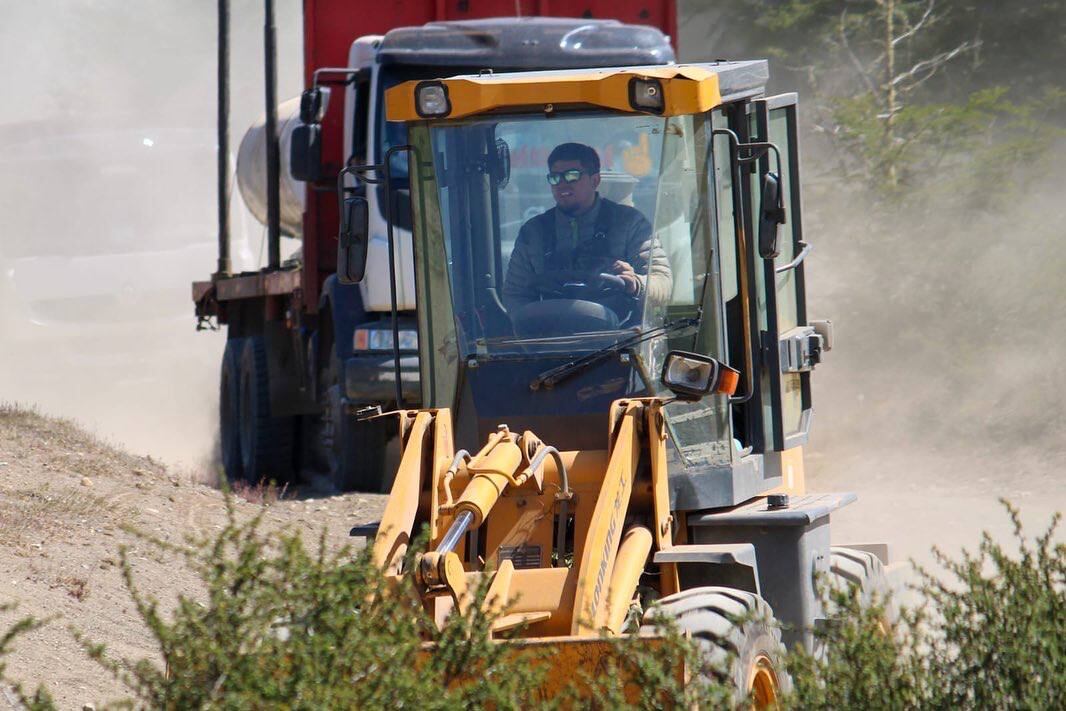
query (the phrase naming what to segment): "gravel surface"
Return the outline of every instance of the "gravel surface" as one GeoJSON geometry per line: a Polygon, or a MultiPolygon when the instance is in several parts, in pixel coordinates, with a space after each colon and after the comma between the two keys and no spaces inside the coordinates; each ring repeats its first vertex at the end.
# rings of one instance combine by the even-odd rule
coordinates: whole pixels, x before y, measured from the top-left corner
{"type": "MultiPolygon", "coordinates": [[[[81,651],[70,630],[77,629],[95,641],[105,642],[113,654],[130,659],[158,659],[153,640],[135,612],[118,567],[120,545],[128,547],[139,586],[167,607],[178,595],[195,596],[203,592],[194,573],[163,557],[126,528],[132,527],[168,541],[180,542],[187,533],[210,533],[223,527],[226,515],[223,494],[202,482],[206,477],[168,467],[151,458],[137,457],[103,443],[71,423],[0,405],[0,604],[18,602],[18,609],[0,613],[0,634],[20,617],[52,618],[44,627],[16,640],[14,652],[4,659],[8,675],[31,689],[44,682],[62,709],[82,709],[88,704],[102,705],[125,697],[123,687],[81,651]]],[[[1066,509],[1066,490],[1057,484],[1062,456],[1036,450],[1024,456],[955,447],[951,452],[914,445],[869,450],[837,441],[826,448],[812,446],[806,454],[807,484],[810,491],[856,491],[860,501],[833,515],[834,543],[889,542],[894,560],[933,564],[930,549],[934,544],[954,556],[977,545],[982,530],[1013,548],[1009,521],[997,499],[1004,496],[1020,507],[1029,537],[1043,532],[1054,512],[1066,509]]],[[[324,527],[330,545],[345,546],[349,527],[379,519],[385,496],[358,494],[332,496],[319,490],[295,491],[269,503],[264,522],[273,529],[296,528],[313,541],[324,527]]],[[[251,491],[235,501],[239,518],[259,512],[263,493],[251,491]]],[[[9,691],[0,685],[0,709],[12,707],[9,691]]]]}
{"type": "MultiPolygon", "coordinates": [[[[195,575],[173,560],[162,556],[126,528],[132,527],[167,541],[181,542],[187,533],[208,533],[222,528],[226,517],[223,495],[218,489],[196,481],[204,477],[173,470],[150,458],[136,457],[101,442],[68,421],[49,418],[21,409],[0,405],[0,605],[15,601],[17,609],[0,613],[0,634],[21,617],[51,618],[43,628],[19,638],[6,662],[6,675],[32,689],[43,682],[61,709],[81,709],[87,704],[102,705],[126,696],[123,687],[81,651],[70,630],[78,630],[94,641],[106,643],[113,654],[131,659],[158,659],[156,647],[133,607],[118,567],[120,546],[126,546],[142,591],[159,599],[165,609],[178,595],[197,596],[202,590],[195,575]]],[[[311,496],[295,491],[269,504],[264,523],[272,529],[296,528],[313,540],[324,527],[328,541],[339,547],[347,543],[350,526],[378,519],[385,497],[380,495],[311,496]]],[[[259,512],[262,492],[251,491],[235,502],[239,518],[259,512]]],[[[7,693],[0,695],[0,708],[11,706],[7,693]]]]}

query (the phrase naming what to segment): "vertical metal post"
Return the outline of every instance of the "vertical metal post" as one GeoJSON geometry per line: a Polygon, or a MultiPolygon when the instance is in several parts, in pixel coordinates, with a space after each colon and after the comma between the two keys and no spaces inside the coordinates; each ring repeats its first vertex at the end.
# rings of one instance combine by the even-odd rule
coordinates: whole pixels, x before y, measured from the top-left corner
{"type": "Polygon", "coordinates": [[[227,276],[231,273],[232,267],[230,256],[230,205],[229,192],[230,176],[229,153],[229,31],[230,10],[229,0],[218,0],[217,114],[218,232],[218,258],[216,276],[227,276]]]}
{"type": "Polygon", "coordinates": [[[391,321],[393,336],[393,346],[395,389],[397,401],[396,409],[402,409],[403,403],[399,338],[397,288],[396,284],[395,243],[393,228],[394,219],[393,214],[393,208],[394,198],[392,186],[391,165],[392,156],[400,152],[408,152],[408,175],[411,175],[410,167],[411,163],[410,153],[415,150],[411,144],[399,146],[393,146],[386,151],[382,165],[384,177],[386,208],[387,237],[389,253],[389,264],[391,311],[391,321]]]}
{"type": "Polygon", "coordinates": [[[268,269],[275,270],[280,267],[280,192],[279,179],[280,167],[277,125],[276,35],[274,5],[274,0],[265,0],[264,46],[265,54],[265,90],[266,116],[265,135],[267,154],[267,205],[268,227],[268,269]]]}

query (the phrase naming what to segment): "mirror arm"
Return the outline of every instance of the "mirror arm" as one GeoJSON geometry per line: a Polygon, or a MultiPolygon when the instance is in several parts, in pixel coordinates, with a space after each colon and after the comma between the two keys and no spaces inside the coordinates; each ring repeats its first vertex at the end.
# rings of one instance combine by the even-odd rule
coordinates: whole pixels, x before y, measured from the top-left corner
{"type": "Polygon", "coordinates": [[[738,151],[743,150],[752,151],[748,155],[742,158],[738,157],[738,161],[743,164],[750,163],[760,159],[769,151],[773,151],[776,159],[777,167],[777,175],[781,177],[782,171],[782,160],[779,148],[773,142],[762,142],[740,143],[738,142],[736,147],[738,151]]]}
{"type": "Polygon", "coordinates": [[[346,67],[320,67],[313,72],[311,89],[316,89],[321,84],[329,84],[348,85],[354,83],[357,79],[359,73],[365,71],[364,69],[354,69],[346,67]],[[321,79],[319,78],[323,75],[338,75],[345,78],[321,79]]]}
{"type": "Polygon", "coordinates": [[[797,244],[802,247],[800,253],[789,263],[775,268],[775,273],[779,274],[795,268],[805,260],[813,246],[803,241],[798,241],[797,244]]]}
{"type": "Polygon", "coordinates": [[[357,181],[367,184],[377,184],[384,181],[380,178],[371,178],[368,173],[382,169],[382,165],[347,165],[338,172],[337,179],[337,196],[338,208],[342,208],[346,192],[359,193],[358,186],[354,186],[350,187],[345,185],[345,177],[351,175],[355,177],[357,181]]]}

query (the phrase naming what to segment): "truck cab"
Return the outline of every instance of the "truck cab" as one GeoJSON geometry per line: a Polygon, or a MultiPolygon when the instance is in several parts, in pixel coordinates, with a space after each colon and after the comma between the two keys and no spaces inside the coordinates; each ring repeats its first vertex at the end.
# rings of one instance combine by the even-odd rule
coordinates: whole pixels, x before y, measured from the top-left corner
{"type": "MultiPolygon", "coordinates": [[[[385,121],[383,95],[402,83],[466,74],[674,63],[675,0],[599,0],[581,5],[539,2],[535,11],[570,17],[505,17],[516,9],[509,1],[483,0],[467,3],[414,3],[384,0],[355,12],[348,0],[318,0],[304,4],[305,90],[298,101],[277,105],[272,17],[267,17],[265,39],[266,110],[262,122],[247,131],[236,170],[245,202],[267,229],[266,266],[238,273],[231,269],[226,228],[220,224],[218,271],[192,285],[198,323],[225,326],[228,340],[220,374],[220,423],[222,459],[228,478],[252,482],[326,478],[338,490],[380,491],[386,443],[394,434],[362,416],[376,407],[416,406],[422,402],[417,324],[418,302],[412,268],[409,178],[401,155],[389,161],[389,179],[384,181],[384,162],[408,141],[405,125],[385,121]],[[367,277],[362,285],[344,285],[336,279],[337,238],[342,222],[340,194],[353,189],[367,200],[370,239],[367,277]],[[303,240],[299,249],[282,257],[281,235],[303,240]],[[360,181],[351,173],[356,166],[368,166],[370,181],[360,181]]],[[[541,172],[535,147],[514,144],[516,181],[541,172]]],[[[551,206],[535,202],[521,205],[526,218],[551,206]]],[[[619,175],[613,185],[622,197],[635,187],[619,175]]],[[[219,146],[228,142],[228,122],[219,121],[219,146]]],[[[220,116],[225,116],[225,79],[220,85],[220,116]]],[[[221,163],[219,185],[227,183],[221,163]]],[[[220,205],[229,198],[220,190],[220,205]]]]}

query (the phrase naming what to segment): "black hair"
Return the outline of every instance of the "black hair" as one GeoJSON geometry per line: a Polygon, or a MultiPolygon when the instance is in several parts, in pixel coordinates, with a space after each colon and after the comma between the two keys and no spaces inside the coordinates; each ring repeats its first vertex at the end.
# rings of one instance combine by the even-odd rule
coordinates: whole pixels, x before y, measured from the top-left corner
{"type": "Polygon", "coordinates": [[[573,142],[567,142],[559,145],[552,150],[547,161],[549,169],[556,161],[576,161],[580,162],[584,171],[591,175],[598,174],[600,170],[600,160],[596,150],[587,145],[573,142]]]}

